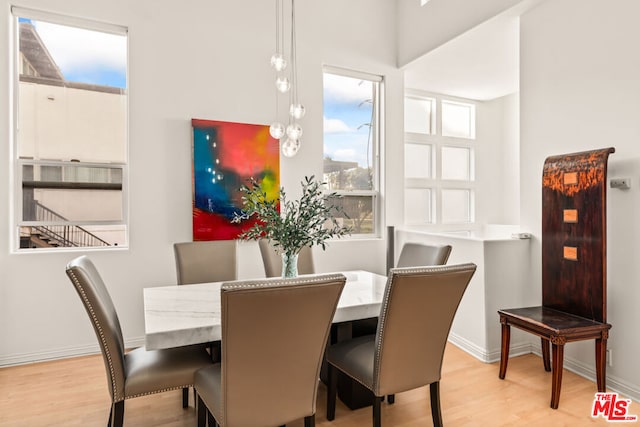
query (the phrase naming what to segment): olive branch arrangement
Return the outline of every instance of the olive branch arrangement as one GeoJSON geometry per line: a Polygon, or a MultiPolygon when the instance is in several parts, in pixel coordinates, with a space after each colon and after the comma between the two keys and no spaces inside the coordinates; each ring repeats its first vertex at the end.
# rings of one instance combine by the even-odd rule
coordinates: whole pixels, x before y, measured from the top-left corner
{"type": "Polygon", "coordinates": [[[344,217],[348,218],[341,206],[335,205],[332,201],[341,198],[337,193],[325,193],[322,187],[323,183],[316,180],[314,176],[304,178],[302,182],[302,196],[296,200],[287,199],[284,188],[280,187],[278,199],[269,199],[261,184],[252,178],[249,185],[242,185],[240,190],[243,194],[242,199],[243,207],[241,213],[235,213],[232,222],[237,223],[253,218],[259,220],[240,234],[239,238],[246,240],[268,239],[279,253],[290,255],[296,255],[303,247],[317,245],[325,249],[327,240],[333,238],[339,238],[351,234],[352,228],[340,225],[335,215],[339,214],[344,217]]]}

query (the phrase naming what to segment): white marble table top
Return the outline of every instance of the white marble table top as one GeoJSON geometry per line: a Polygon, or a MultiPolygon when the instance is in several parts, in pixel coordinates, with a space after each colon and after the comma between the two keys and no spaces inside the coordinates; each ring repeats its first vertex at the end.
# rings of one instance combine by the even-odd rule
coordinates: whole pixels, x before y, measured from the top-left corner
{"type": "MultiPolygon", "coordinates": [[[[144,288],[145,340],[145,348],[150,350],[174,347],[221,340],[221,332],[220,289],[222,282],[187,285],[144,288]]],[[[378,316],[387,278],[381,275],[364,271],[342,272],[347,278],[333,321],[334,323],[367,318],[378,316]]]]}

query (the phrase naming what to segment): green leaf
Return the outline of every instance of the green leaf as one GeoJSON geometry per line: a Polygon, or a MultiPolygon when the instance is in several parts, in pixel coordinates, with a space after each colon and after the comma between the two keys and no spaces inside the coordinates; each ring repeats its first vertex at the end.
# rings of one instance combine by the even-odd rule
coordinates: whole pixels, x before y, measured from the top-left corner
{"type": "Polygon", "coordinates": [[[241,199],[243,204],[242,214],[236,214],[232,221],[239,223],[251,218],[259,219],[254,225],[240,234],[239,238],[247,240],[269,239],[280,252],[293,254],[299,252],[305,246],[320,245],[324,250],[328,239],[345,236],[351,233],[351,228],[340,226],[333,214],[338,213],[348,218],[340,206],[332,204],[331,200],[341,198],[337,193],[325,194],[322,189],[323,183],[317,181],[314,176],[306,176],[301,183],[302,189],[302,194],[299,200],[287,200],[284,188],[280,188],[278,200],[268,200],[266,192],[256,180],[250,179],[250,185],[242,185],[240,190],[243,194],[241,199]],[[327,228],[328,222],[332,225],[327,228]]]}

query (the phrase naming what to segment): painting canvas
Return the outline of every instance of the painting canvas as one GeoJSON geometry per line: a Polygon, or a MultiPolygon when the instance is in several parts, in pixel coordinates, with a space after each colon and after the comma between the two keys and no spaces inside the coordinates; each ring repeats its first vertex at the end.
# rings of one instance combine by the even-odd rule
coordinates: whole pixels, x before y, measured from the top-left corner
{"type": "Polygon", "coordinates": [[[239,213],[242,206],[242,194],[239,190],[242,184],[249,184],[251,177],[261,183],[269,198],[277,199],[279,187],[279,142],[269,135],[269,126],[197,119],[192,119],[193,137],[193,241],[214,240],[229,240],[237,238],[241,231],[251,226],[253,221],[245,221],[239,223],[231,223],[235,213],[239,213]]]}

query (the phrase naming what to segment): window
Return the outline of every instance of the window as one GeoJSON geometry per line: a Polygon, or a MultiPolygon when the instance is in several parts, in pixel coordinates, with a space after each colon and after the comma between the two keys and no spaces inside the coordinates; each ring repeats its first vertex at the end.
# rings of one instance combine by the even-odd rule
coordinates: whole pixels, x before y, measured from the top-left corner
{"type": "Polygon", "coordinates": [[[465,227],[474,222],[474,150],[473,145],[475,138],[475,104],[462,102],[414,93],[408,93],[405,97],[405,223],[417,225],[423,224],[442,225],[453,230],[460,226],[465,227]],[[441,113],[437,114],[436,110],[438,105],[441,113]]]}
{"type": "Polygon", "coordinates": [[[441,193],[442,203],[442,223],[469,223],[471,219],[471,192],[467,189],[442,189],[441,193]]]}
{"type": "Polygon", "coordinates": [[[419,178],[428,179],[432,177],[432,146],[428,144],[423,144],[416,142],[407,141],[405,148],[405,176],[408,178],[419,178]]]}
{"type": "Polygon", "coordinates": [[[420,224],[433,223],[432,210],[433,203],[432,199],[433,195],[431,189],[427,188],[408,188],[405,192],[405,221],[409,224],[420,224]]]}
{"type": "Polygon", "coordinates": [[[405,115],[404,119],[405,127],[405,132],[425,134],[435,134],[435,99],[429,98],[423,98],[407,96],[405,99],[405,115]]]}
{"type": "Polygon", "coordinates": [[[16,186],[14,207],[15,248],[26,249],[127,246],[126,178],[127,172],[127,33],[125,28],[14,7],[12,11],[16,37],[14,48],[16,69],[14,73],[14,127],[13,138],[15,158],[14,169],[16,186]]]}
{"type": "Polygon", "coordinates": [[[471,148],[467,147],[443,146],[441,148],[441,179],[444,180],[471,181],[471,148]]]}
{"type": "Polygon", "coordinates": [[[324,152],[323,171],[328,190],[335,192],[343,197],[338,201],[348,216],[340,219],[346,225],[353,227],[353,235],[379,235],[379,150],[381,89],[382,77],[325,67],[324,72],[324,152]]]}
{"type": "Polygon", "coordinates": [[[442,136],[475,139],[475,106],[470,104],[442,100],[442,136]]]}

